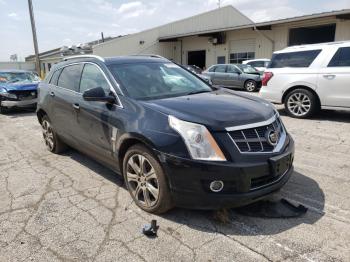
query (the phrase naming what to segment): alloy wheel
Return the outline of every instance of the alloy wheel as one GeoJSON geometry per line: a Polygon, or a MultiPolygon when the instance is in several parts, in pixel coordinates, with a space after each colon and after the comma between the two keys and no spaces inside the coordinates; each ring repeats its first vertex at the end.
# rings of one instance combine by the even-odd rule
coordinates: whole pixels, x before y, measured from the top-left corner
{"type": "Polygon", "coordinates": [[[44,120],[42,123],[42,128],[43,136],[45,143],[47,147],[50,151],[53,151],[54,147],[54,136],[52,128],[50,124],[47,120],[44,120]]]}
{"type": "Polygon", "coordinates": [[[159,184],[155,169],[147,159],[146,157],[140,154],[133,154],[129,159],[127,163],[126,175],[127,181],[130,191],[136,200],[142,205],[146,207],[150,207],[154,206],[157,202],[159,197],[159,184]]]}
{"type": "Polygon", "coordinates": [[[254,82],[250,81],[249,80],[246,84],[246,90],[250,92],[256,91],[255,90],[256,86],[254,82]]]}
{"type": "Polygon", "coordinates": [[[309,113],[309,112],[311,108],[311,101],[309,97],[305,94],[301,93],[295,93],[288,98],[287,105],[289,111],[293,114],[297,116],[303,116],[309,113]]]}

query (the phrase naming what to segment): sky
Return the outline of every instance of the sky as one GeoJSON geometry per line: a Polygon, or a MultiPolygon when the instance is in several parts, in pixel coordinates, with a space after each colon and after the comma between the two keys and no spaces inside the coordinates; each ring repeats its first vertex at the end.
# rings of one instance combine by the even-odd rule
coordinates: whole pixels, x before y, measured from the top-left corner
{"type": "MultiPolygon", "coordinates": [[[[39,50],[41,52],[59,47],[79,44],[98,39],[102,30],[105,37],[129,34],[184,18],[214,9],[218,7],[218,0],[88,0],[32,0],[37,30],[39,50]]],[[[221,6],[232,5],[255,22],[258,22],[301,15],[341,9],[350,8],[350,0],[264,0],[221,0],[221,6]]],[[[0,0],[0,61],[8,61],[11,54],[17,54],[20,60],[24,60],[24,57],[34,53],[27,0],[0,0]]]]}

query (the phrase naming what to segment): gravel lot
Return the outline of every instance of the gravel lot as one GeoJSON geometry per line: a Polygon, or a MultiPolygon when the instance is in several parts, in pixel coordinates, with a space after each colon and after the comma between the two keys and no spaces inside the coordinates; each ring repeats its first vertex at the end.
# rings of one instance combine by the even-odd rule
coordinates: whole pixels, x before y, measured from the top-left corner
{"type": "Polygon", "coordinates": [[[282,115],[284,122],[296,142],[295,172],[292,178],[279,194],[288,199],[304,204],[309,210],[305,216],[295,219],[267,219],[247,217],[239,215],[233,210],[229,211],[229,223],[223,224],[214,219],[214,212],[175,209],[163,216],[156,216],[145,213],[134,205],[123,185],[123,181],[117,175],[76,151],[71,150],[63,155],[54,155],[47,151],[42,140],[40,127],[34,113],[20,112],[0,116],[0,261],[171,261],[350,261],[350,113],[328,111],[321,114],[314,120],[297,120],[282,115]],[[149,239],[141,234],[141,228],[153,218],[157,219],[160,226],[157,239],[149,239]]]}

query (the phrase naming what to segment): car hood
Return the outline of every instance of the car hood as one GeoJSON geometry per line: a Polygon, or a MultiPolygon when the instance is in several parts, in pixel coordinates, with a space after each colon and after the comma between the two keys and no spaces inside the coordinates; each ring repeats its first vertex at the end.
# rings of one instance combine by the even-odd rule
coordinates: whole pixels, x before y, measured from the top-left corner
{"type": "Polygon", "coordinates": [[[147,101],[143,101],[144,106],[168,115],[172,115],[182,120],[203,124],[212,130],[219,131],[224,131],[226,127],[250,124],[267,120],[276,114],[274,107],[268,102],[256,97],[235,92],[227,89],[222,88],[217,91],[210,92],[178,97],[147,101]]]}
{"type": "Polygon", "coordinates": [[[37,90],[37,85],[38,87],[39,82],[32,82],[30,83],[14,83],[4,84],[0,84],[0,88],[2,88],[6,90],[7,91],[32,91],[37,90]]]}

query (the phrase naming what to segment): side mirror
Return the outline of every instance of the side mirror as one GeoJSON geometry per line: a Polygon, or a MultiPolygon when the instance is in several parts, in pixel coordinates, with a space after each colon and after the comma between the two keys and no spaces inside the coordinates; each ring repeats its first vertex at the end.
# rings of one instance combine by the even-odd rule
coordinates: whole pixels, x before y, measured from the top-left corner
{"type": "Polygon", "coordinates": [[[83,99],[87,101],[97,101],[101,102],[114,103],[116,100],[114,96],[110,95],[106,96],[105,93],[104,89],[101,87],[97,87],[85,91],[82,96],[83,96],[83,99]]]}

